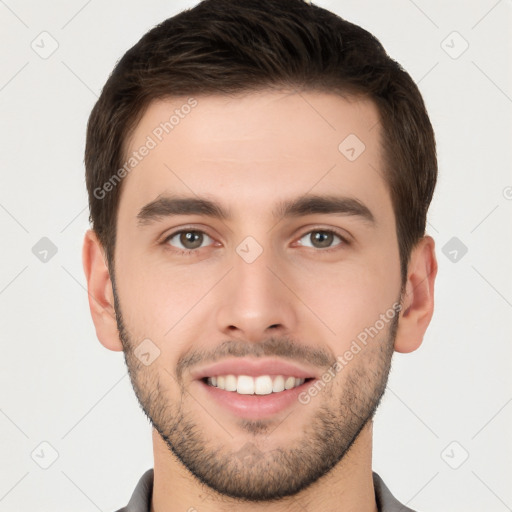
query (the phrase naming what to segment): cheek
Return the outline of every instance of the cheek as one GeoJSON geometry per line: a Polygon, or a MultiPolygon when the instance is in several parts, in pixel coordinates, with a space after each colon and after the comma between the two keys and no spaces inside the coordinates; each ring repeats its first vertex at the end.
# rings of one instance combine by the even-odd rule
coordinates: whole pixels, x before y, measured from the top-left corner
{"type": "MultiPolygon", "coordinates": [[[[124,258],[116,273],[116,279],[121,308],[125,324],[131,328],[138,337],[153,337],[157,340],[170,339],[174,332],[178,332],[181,327],[186,324],[186,320],[193,317],[194,308],[215,284],[218,280],[216,271],[211,266],[198,264],[189,267],[164,264],[148,263],[147,259],[135,257],[131,259],[124,258]]],[[[223,269],[218,268],[219,273],[223,269]]]]}
{"type": "Polygon", "coordinates": [[[295,290],[301,301],[317,316],[307,315],[314,321],[318,321],[318,327],[323,330],[328,326],[327,332],[334,336],[335,350],[342,351],[364,329],[373,325],[392,308],[399,296],[399,262],[392,260],[394,265],[390,269],[375,257],[373,260],[355,261],[349,264],[322,268],[317,266],[294,276],[295,290]]]}

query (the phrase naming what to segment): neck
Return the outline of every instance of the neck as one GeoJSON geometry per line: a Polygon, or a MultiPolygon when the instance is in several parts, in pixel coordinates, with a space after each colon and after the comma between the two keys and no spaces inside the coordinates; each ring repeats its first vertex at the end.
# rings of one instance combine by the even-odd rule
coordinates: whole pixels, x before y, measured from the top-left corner
{"type": "Polygon", "coordinates": [[[181,512],[185,511],[196,512],[286,512],[298,510],[322,510],[327,512],[343,510],[345,512],[378,512],[375,499],[372,475],[372,422],[368,422],[342,461],[328,473],[307,488],[293,496],[289,496],[273,502],[262,502],[258,503],[244,502],[228,497],[222,496],[199,482],[181,463],[172,453],[157,432],[153,428],[154,474],[154,482],[150,512],[181,512]]]}

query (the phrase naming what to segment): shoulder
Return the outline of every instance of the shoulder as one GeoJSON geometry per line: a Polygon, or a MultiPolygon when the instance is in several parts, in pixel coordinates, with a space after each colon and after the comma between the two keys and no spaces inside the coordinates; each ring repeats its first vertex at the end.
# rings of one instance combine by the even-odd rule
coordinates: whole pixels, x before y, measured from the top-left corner
{"type": "Polygon", "coordinates": [[[134,490],[127,506],[115,511],[118,512],[149,512],[150,508],[150,504],[153,486],[153,479],[154,475],[152,467],[144,473],[139,480],[134,490]]]}
{"type": "Polygon", "coordinates": [[[401,503],[393,496],[393,495],[385,484],[381,477],[377,473],[373,472],[373,480],[377,505],[379,512],[415,512],[401,503]]]}

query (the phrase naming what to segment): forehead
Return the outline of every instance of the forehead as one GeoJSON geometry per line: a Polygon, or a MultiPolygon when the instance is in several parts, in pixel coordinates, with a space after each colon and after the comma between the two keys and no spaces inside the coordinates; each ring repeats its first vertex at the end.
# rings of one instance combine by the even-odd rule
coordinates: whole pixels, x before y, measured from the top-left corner
{"type": "Polygon", "coordinates": [[[375,103],[366,99],[314,92],[291,93],[264,91],[236,96],[209,96],[185,97],[154,101],[148,107],[127,144],[126,163],[132,165],[125,179],[120,204],[142,206],[165,192],[214,197],[224,203],[249,213],[251,205],[262,211],[271,211],[271,202],[309,193],[317,194],[339,192],[376,204],[376,209],[390,206],[382,169],[379,116],[375,103]]]}

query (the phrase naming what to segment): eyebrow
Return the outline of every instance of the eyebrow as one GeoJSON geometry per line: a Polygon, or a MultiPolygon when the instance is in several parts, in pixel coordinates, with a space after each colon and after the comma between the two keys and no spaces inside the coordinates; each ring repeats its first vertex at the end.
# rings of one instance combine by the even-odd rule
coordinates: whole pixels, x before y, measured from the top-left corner
{"type": "MultiPolygon", "coordinates": [[[[330,195],[305,195],[292,200],[281,201],[273,211],[274,218],[295,218],[315,214],[331,214],[356,217],[365,222],[372,225],[376,224],[376,220],[370,209],[356,198],[330,195]]],[[[206,198],[197,197],[171,196],[161,196],[142,207],[137,216],[138,225],[143,227],[165,218],[182,215],[201,215],[225,221],[231,220],[232,216],[230,212],[221,205],[206,198]]]]}

